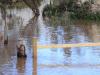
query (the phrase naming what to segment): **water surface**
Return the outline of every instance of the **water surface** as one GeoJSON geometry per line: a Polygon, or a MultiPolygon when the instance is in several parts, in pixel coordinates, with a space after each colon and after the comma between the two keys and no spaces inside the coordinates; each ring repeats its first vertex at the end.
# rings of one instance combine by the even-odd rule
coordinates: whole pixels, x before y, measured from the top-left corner
{"type": "MultiPolygon", "coordinates": [[[[34,23],[32,11],[28,8],[23,8],[25,9],[12,9],[12,13],[10,13],[14,16],[10,19],[14,20],[10,23],[8,21],[9,25],[9,45],[6,47],[5,48],[1,42],[0,47],[0,75],[33,75],[33,69],[34,71],[33,64],[34,60],[33,62],[32,51],[33,53],[32,46],[32,39],[34,32],[35,26],[38,26],[38,44],[62,44],[75,43],[73,44],[81,43],[96,42],[100,42],[100,23],[96,22],[77,21],[72,22],[71,20],[70,23],[70,24],[61,25],[61,24],[56,25],[56,26],[49,22],[46,22],[46,20],[43,20],[42,16],[40,15],[34,23]],[[28,56],[27,59],[17,59],[16,54],[16,45],[19,37],[24,39],[24,43],[26,47],[26,52],[28,56]],[[27,15],[28,13],[28,17],[27,15]],[[15,23],[12,23],[13,22],[15,23]]],[[[62,49],[64,48],[50,49],[38,49],[38,71],[37,70],[38,75],[80,75],[85,75],[83,74],[90,75],[100,75],[100,47],[80,47],[78,48],[68,48],[62,49]]],[[[3,23],[1,22],[0,26],[3,26],[3,23]]],[[[0,31],[3,31],[3,29],[0,29],[0,31]]],[[[9,12],[11,10],[8,10],[8,14],[9,12]]],[[[43,7],[42,5],[40,9],[43,7]]],[[[7,19],[10,20],[9,18],[7,19]]]]}

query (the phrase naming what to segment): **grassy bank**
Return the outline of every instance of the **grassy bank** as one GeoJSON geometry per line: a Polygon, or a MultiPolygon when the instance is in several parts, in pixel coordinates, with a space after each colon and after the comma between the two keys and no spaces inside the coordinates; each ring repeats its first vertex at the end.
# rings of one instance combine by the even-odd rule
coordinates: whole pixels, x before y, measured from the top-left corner
{"type": "Polygon", "coordinates": [[[23,2],[17,2],[15,5],[16,8],[26,8],[28,6],[23,2]]]}
{"type": "Polygon", "coordinates": [[[85,14],[79,13],[81,14],[77,13],[71,13],[69,14],[71,19],[75,19],[79,20],[77,19],[85,20],[89,20],[100,21],[100,12],[95,12],[97,13],[91,13],[85,14]]]}
{"type": "Polygon", "coordinates": [[[51,18],[51,16],[60,17],[62,17],[65,12],[70,12],[65,14],[68,15],[70,16],[68,17],[74,20],[77,20],[75,19],[80,20],[80,19],[83,20],[89,20],[94,21],[92,20],[96,21],[100,21],[100,12],[98,11],[92,12],[91,7],[92,9],[92,6],[90,2],[87,1],[82,4],[81,5],[77,5],[77,3],[76,2],[72,3],[74,2],[69,2],[68,4],[64,3],[66,4],[61,4],[57,6],[52,5],[48,5],[44,8],[43,15],[43,16],[47,16],[51,18]]]}
{"type": "Polygon", "coordinates": [[[52,5],[48,5],[44,8],[43,12],[43,16],[48,16],[49,17],[54,16],[58,16],[58,17],[62,16],[62,14],[66,11],[66,7],[61,4],[61,5],[56,6],[52,5]]]}
{"type": "Polygon", "coordinates": [[[17,2],[15,3],[11,4],[13,5],[7,5],[6,8],[12,8],[10,9],[14,8],[18,8],[19,9],[29,7],[23,2],[17,2]]]}

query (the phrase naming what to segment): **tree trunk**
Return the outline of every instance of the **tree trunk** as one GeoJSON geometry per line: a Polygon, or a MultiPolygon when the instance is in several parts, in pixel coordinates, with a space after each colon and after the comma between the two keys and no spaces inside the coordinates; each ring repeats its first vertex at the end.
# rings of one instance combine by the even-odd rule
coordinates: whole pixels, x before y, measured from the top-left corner
{"type": "Polygon", "coordinates": [[[8,43],[8,27],[6,22],[6,18],[5,16],[5,21],[4,32],[4,45],[7,45],[8,43]]]}
{"type": "Polygon", "coordinates": [[[1,9],[2,19],[3,17],[4,23],[4,45],[7,45],[8,43],[8,27],[6,21],[6,8],[5,10],[4,6],[0,5],[1,9]]]}

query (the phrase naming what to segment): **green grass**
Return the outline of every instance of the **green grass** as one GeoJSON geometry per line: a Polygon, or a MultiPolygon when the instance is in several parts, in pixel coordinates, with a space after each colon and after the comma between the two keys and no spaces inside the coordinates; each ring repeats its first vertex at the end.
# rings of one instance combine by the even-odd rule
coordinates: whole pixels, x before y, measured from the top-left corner
{"type": "Polygon", "coordinates": [[[19,9],[29,7],[23,2],[18,2],[13,4],[11,5],[12,6],[8,5],[8,8],[12,8],[11,9],[16,7],[17,8],[19,9]]]}
{"type": "Polygon", "coordinates": [[[70,13],[70,18],[72,19],[76,19],[89,20],[100,21],[100,12],[95,12],[97,13],[90,13],[86,14],[82,13],[84,14],[80,13],[82,14],[74,13],[70,13]]]}

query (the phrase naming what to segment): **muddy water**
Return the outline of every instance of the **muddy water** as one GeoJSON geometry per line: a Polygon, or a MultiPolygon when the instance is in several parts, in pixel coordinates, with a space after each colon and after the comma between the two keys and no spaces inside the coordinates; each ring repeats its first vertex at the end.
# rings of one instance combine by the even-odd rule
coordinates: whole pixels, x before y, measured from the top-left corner
{"type": "MultiPolygon", "coordinates": [[[[100,23],[96,22],[75,21],[69,24],[67,24],[63,25],[59,24],[56,26],[51,23],[44,21],[40,14],[38,19],[34,22],[32,17],[33,15],[31,10],[27,8],[23,9],[14,9],[10,10],[13,12],[11,14],[13,15],[12,20],[13,20],[9,25],[9,45],[6,47],[5,48],[1,42],[0,45],[0,75],[33,75],[33,70],[34,70],[33,66],[32,47],[32,37],[35,26],[38,25],[38,44],[58,44],[77,43],[98,42],[100,42],[100,23]],[[18,38],[22,38],[24,39],[24,43],[26,47],[26,52],[28,56],[27,59],[17,59],[16,54],[16,46],[18,38]],[[13,22],[15,23],[12,23],[13,22]],[[35,24],[37,25],[34,25],[35,24]]],[[[78,48],[70,48],[62,49],[64,48],[52,49],[38,49],[38,71],[37,70],[38,75],[85,75],[83,74],[90,75],[100,75],[100,47],[82,47],[78,48]]],[[[9,16],[8,19],[9,20],[9,16]]],[[[9,21],[7,22],[9,23],[9,21]]],[[[8,11],[9,13],[9,10],[8,11]]]]}
{"type": "MultiPolygon", "coordinates": [[[[90,75],[99,75],[100,73],[99,71],[100,67],[100,47],[80,47],[78,48],[68,48],[62,49],[64,48],[52,49],[39,49],[38,52],[38,60],[39,68],[38,75],[49,75],[47,74],[54,75],[85,75],[83,74],[90,75]]],[[[94,22],[76,21],[67,26],[67,24],[62,26],[63,25],[56,25],[58,26],[51,25],[52,23],[49,24],[44,22],[43,24],[44,28],[41,27],[40,30],[41,28],[39,35],[38,43],[41,44],[46,44],[44,45],[51,44],[62,44],[75,43],[73,44],[81,43],[96,42],[100,42],[100,32],[99,27],[100,29],[100,24],[95,22],[94,22]]]]}

